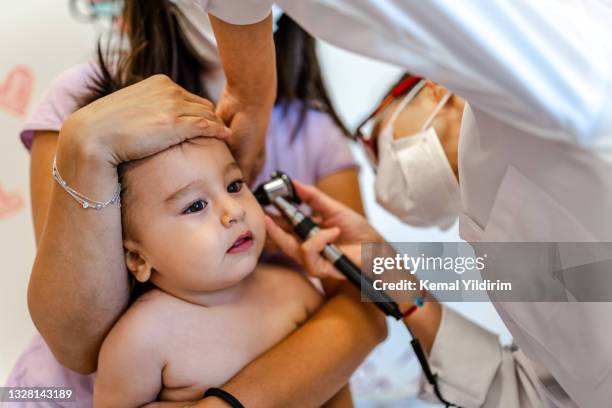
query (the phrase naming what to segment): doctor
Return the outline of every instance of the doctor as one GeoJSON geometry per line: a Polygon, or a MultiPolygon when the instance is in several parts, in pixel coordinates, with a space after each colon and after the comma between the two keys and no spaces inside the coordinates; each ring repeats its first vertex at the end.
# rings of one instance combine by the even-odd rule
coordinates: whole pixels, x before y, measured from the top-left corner
{"type": "MultiPolygon", "coordinates": [[[[460,235],[469,242],[490,241],[612,241],[610,206],[612,202],[612,132],[611,49],[609,44],[611,7],[601,0],[542,1],[463,1],[460,7],[446,1],[409,2],[394,0],[277,1],[284,10],[312,33],[339,46],[404,67],[410,71],[440,83],[467,100],[462,126],[458,161],[461,189],[460,235]]],[[[440,385],[446,398],[464,406],[507,406],[506,401],[517,401],[516,406],[539,405],[537,396],[521,394],[521,389],[541,389],[549,405],[561,407],[603,407],[612,402],[612,327],[609,323],[612,303],[495,303],[496,308],[524,354],[524,363],[508,370],[498,356],[497,364],[474,367],[475,360],[461,360],[461,356],[432,358],[433,370],[441,373],[440,385]],[[487,372],[488,381],[465,387],[458,372],[487,372]]],[[[213,25],[228,78],[227,96],[264,94],[274,80],[272,54],[266,54],[261,43],[255,41],[243,42],[241,50],[232,38],[234,29],[260,33],[270,7],[270,0],[214,0],[202,2],[213,17],[213,25]],[[243,80],[256,72],[260,81],[243,80]],[[232,77],[243,83],[243,88],[232,84],[232,77]],[[249,65],[239,63],[248,57],[249,65]]],[[[386,145],[395,166],[401,168],[404,157],[401,143],[386,145]]],[[[313,190],[311,203],[325,199],[313,190]]]]}

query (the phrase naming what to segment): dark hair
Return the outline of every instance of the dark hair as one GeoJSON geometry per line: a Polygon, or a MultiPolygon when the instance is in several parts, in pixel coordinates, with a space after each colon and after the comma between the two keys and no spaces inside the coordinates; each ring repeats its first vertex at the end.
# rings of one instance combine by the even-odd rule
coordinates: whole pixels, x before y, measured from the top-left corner
{"type": "Polygon", "coordinates": [[[277,22],[278,29],[274,34],[277,64],[277,98],[276,103],[282,105],[285,109],[285,114],[291,102],[298,101],[302,103],[299,116],[292,133],[293,138],[303,125],[308,109],[315,109],[327,113],[346,136],[350,134],[338,115],[330,99],[324,83],[316,51],[316,40],[302,28],[292,19],[284,13],[277,22]]]}
{"type": "MultiPolygon", "coordinates": [[[[127,28],[122,36],[127,36],[130,51],[123,55],[109,47],[104,54],[99,42],[98,55],[99,75],[93,79],[89,94],[82,100],[82,106],[155,74],[165,74],[178,84],[190,92],[204,97],[209,98],[201,82],[200,75],[211,69],[199,60],[192,52],[169,5],[166,0],[126,0],[123,15],[123,24],[127,28]]],[[[316,53],[315,39],[307,33],[287,15],[283,15],[277,22],[278,28],[274,35],[277,58],[277,68],[278,84],[276,104],[283,106],[285,115],[290,105],[295,102],[301,103],[299,115],[292,130],[292,138],[296,136],[304,124],[308,109],[315,109],[327,113],[345,135],[349,134],[333,106],[325,87],[316,53]]]]}

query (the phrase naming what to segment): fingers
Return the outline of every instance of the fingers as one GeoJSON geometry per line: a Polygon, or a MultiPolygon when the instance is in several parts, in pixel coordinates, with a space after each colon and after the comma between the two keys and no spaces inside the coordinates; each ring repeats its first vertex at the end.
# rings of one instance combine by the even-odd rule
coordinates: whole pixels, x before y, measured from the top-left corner
{"type": "Polygon", "coordinates": [[[157,74],[149,77],[136,84],[142,89],[148,91],[151,89],[159,90],[160,89],[164,90],[164,95],[190,102],[199,104],[205,106],[210,111],[214,111],[214,104],[209,100],[186,90],[186,89],[179,85],[168,76],[163,74],[157,74]]]}
{"type": "Polygon", "coordinates": [[[172,130],[174,131],[177,138],[177,143],[196,137],[214,137],[225,141],[230,135],[231,131],[222,123],[216,120],[210,120],[202,117],[192,116],[182,116],[177,119],[176,123],[172,126],[172,130]]]}
{"type": "Polygon", "coordinates": [[[295,236],[285,231],[274,222],[270,217],[266,215],[265,220],[266,228],[268,235],[278,246],[280,250],[300,263],[302,262],[300,250],[300,245],[295,236]]]}
{"type": "MultiPolygon", "coordinates": [[[[190,102],[182,102],[178,110],[178,116],[181,118],[190,118],[201,119],[204,121],[198,124],[197,124],[202,132],[200,136],[216,137],[227,141],[231,135],[231,131],[206,104],[190,102]]],[[[191,123],[195,119],[188,119],[187,123],[191,123]]]]}
{"type": "Polygon", "coordinates": [[[201,117],[209,120],[214,121],[221,123],[225,125],[221,119],[214,113],[214,111],[204,104],[187,101],[181,101],[177,109],[178,116],[192,116],[201,117]]]}
{"type": "Polygon", "coordinates": [[[339,228],[332,228],[330,229],[323,229],[313,237],[305,241],[301,247],[301,255],[304,266],[311,275],[321,278],[332,278],[340,280],[345,280],[345,278],[330,262],[321,256],[321,253],[327,244],[334,242],[337,239],[341,232],[339,228]]]}
{"type": "Polygon", "coordinates": [[[209,100],[205,98],[190,92],[176,84],[176,86],[180,88],[183,91],[182,94],[184,100],[190,102],[198,104],[206,107],[209,111],[214,112],[215,107],[213,103],[209,100]]]}
{"type": "Polygon", "coordinates": [[[274,241],[283,252],[291,257],[304,266],[308,273],[312,276],[320,278],[332,278],[342,280],[346,279],[336,268],[320,254],[328,243],[334,242],[340,234],[340,228],[335,228],[322,230],[313,237],[301,243],[297,240],[295,236],[285,231],[280,227],[268,216],[266,216],[266,226],[269,237],[274,241]]]}
{"type": "Polygon", "coordinates": [[[291,233],[293,229],[291,224],[287,221],[285,217],[278,215],[267,213],[266,215],[279,227],[283,229],[286,233],[291,233]]]}
{"type": "Polygon", "coordinates": [[[260,174],[265,163],[266,153],[265,148],[257,149],[257,143],[253,144],[249,142],[232,137],[229,142],[230,147],[248,183],[254,182],[260,174]]]}
{"type": "Polygon", "coordinates": [[[266,238],[264,244],[264,251],[275,252],[282,252],[280,248],[270,237],[271,236],[266,236],[266,238]]]}
{"type": "Polygon", "coordinates": [[[250,177],[250,181],[253,182],[257,179],[263,169],[263,168],[265,164],[266,155],[266,151],[265,150],[261,152],[260,153],[260,154],[256,156],[255,160],[251,163],[250,177]]]}
{"type": "Polygon", "coordinates": [[[183,141],[192,137],[202,136],[214,137],[226,140],[231,136],[231,131],[214,112],[214,104],[207,99],[192,93],[186,90],[168,79],[160,78],[160,82],[169,81],[169,87],[173,89],[171,92],[173,103],[172,113],[179,117],[179,128],[182,124],[182,129],[178,129],[183,141]],[[180,120],[186,117],[186,120],[180,120]],[[172,93],[173,92],[178,92],[178,94],[172,93]]]}

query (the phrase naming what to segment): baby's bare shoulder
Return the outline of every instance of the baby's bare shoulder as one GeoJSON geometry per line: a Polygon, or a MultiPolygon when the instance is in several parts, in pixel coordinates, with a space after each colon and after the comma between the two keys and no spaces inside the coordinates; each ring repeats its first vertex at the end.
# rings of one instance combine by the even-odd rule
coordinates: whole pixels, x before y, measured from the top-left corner
{"type": "Polygon", "coordinates": [[[261,285],[277,285],[281,284],[286,285],[290,285],[292,289],[302,290],[313,287],[311,283],[306,279],[304,275],[288,267],[280,265],[261,263],[256,268],[254,272],[258,278],[258,283],[261,285]]]}
{"type": "Polygon", "coordinates": [[[303,300],[310,312],[322,302],[322,296],[315,287],[303,274],[285,266],[262,263],[258,265],[255,272],[258,276],[258,282],[257,286],[263,289],[271,296],[277,297],[279,301],[285,301],[289,300],[294,301],[299,300],[303,300]]]}
{"type": "MultiPolygon", "coordinates": [[[[196,306],[168,294],[155,288],[137,298],[115,325],[108,337],[114,337],[113,341],[120,343],[129,342],[136,346],[145,344],[161,352],[165,345],[169,344],[169,338],[174,332],[173,325],[178,324],[186,319],[193,313],[193,309],[197,308],[205,312],[205,308],[196,306]],[[177,315],[183,318],[177,319],[177,315]]],[[[204,318],[204,313],[200,313],[200,318],[204,318]]]]}

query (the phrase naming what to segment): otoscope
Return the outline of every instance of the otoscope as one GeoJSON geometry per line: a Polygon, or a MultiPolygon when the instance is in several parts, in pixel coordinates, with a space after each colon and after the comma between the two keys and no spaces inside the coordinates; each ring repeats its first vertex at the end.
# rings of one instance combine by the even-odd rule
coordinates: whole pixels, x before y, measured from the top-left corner
{"type": "MultiPolygon", "coordinates": [[[[297,195],[290,177],[285,172],[276,171],[271,174],[270,180],[260,185],[253,193],[261,206],[273,205],[291,222],[294,231],[301,239],[305,240],[317,234],[320,230],[319,226],[308,216],[301,212],[297,207],[301,202],[297,195]]],[[[402,320],[404,316],[396,302],[384,292],[374,289],[373,281],[368,277],[333,244],[327,244],[322,252],[323,256],[339,270],[351,283],[362,291],[385,315],[393,317],[397,320],[402,320]]],[[[440,393],[437,380],[437,375],[432,372],[425,353],[419,341],[407,327],[412,337],[411,343],[426,378],[432,386],[437,397],[447,407],[457,406],[446,401],[440,393]]]]}
{"type": "MultiPolygon", "coordinates": [[[[299,204],[299,199],[295,193],[291,180],[287,174],[279,171],[272,173],[271,180],[261,185],[254,193],[259,203],[263,206],[274,204],[292,224],[295,232],[301,239],[305,240],[317,234],[321,230],[311,218],[300,211],[293,203],[299,204]]],[[[403,316],[397,304],[384,292],[375,290],[372,281],[366,276],[361,271],[356,265],[333,244],[327,244],[322,252],[323,256],[339,270],[352,284],[361,289],[368,298],[376,304],[385,314],[400,320],[403,316]]]]}

